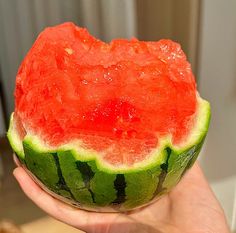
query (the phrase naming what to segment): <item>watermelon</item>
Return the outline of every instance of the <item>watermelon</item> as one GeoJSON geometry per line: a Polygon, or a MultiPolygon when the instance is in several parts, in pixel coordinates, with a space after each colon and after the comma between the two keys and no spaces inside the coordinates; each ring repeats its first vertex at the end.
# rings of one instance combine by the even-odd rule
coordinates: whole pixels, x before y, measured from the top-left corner
{"type": "Polygon", "coordinates": [[[126,211],[149,204],[171,190],[180,180],[187,170],[192,166],[200,151],[207,133],[210,119],[210,104],[201,98],[197,91],[194,76],[184,53],[181,49],[180,45],[170,40],[163,40],[151,42],[140,41],[134,38],[130,40],[122,39],[116,39],[107,44],[91,36],[86,29],[80,28],[71,23],[65,23],[54,27],[47,28],[41,33],[21,64],[16,78],[15,101],[15,110],[11,117],[8,136],[11,145],[22,165],[26,169],[39,185],[54,196],[66,202],[87,210],[102,211],[126,211]]]}

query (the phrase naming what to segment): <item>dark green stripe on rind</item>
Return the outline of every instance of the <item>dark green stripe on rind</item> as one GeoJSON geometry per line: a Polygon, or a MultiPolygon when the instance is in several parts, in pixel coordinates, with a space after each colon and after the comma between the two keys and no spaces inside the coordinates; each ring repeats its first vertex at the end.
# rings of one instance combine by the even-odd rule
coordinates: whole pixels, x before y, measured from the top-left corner
{"type": "Polygon", "coordinates": [[[83,176],[77,166],[76,161],[74,157],[71,152],[72,151],[65,151],[63,152],[58,152],[58,156],[59,162],[61,169],[62,174],[67,185],[71,191],[76,201],[77,201],[83,205],[85,205],[84,204],[89,206],[94,205],[94,203],[91,194],[87,188],[84,182],[83,176]]]}
{"type": "MultiPolygon", "coordinates": [[[[168,163],[169,155],[165,149],[165,151],[163,157],[163,161],[159,166],[159,164],[153,167],[146,170],[128,173],[124,174],[126,183],[126,190],[125,188],[126,196],[126,200],[124,204],[123,203],[123,207],[128,209],[143,205],[153,199],[153,196],[156,191],[158,187],[160,175],[163,170],[161,167],[161,164],[165,164],[168,163]]],[[[163,182],[162,180],[161,183],[163,182]]]]}
{"type": "Polygon", "coordinates": [[[163,188],[164,188],[168,191],[175,185],[178,183],[182,176],[185,172],[195,161],[196,160],[199,153],[204,140],[203,138],[198,144],[186,150],[181,153],[176,153],[173,149],[169,160],[168,172],[166,176],[165,180],[163,183],[163,188]]]}
{"type": "Polygon", "coordinates": [[[71,198],[71,195],[69,191],[68,193],[68,188],[65,188],[66,185],[60,183],[60,179],[58,173],[58,169],[55,162],[54,154],[50,153],[40,153],[34,150],[30,144],[26,142],[23,142],[24,151],[25,155],[25,163],[28,169],[44,184],[52,191],[56,192],[58,194],[62,195],[67,198],[71,198]]]}
{"type": "Polygon", "coordinates": [[[152,199],[156,198],[156,197],[164,191],[165,191],[165,188],[163,188],[163,184],[167,175],[168,171],[169,161],[170,156],[171,156],[172,151],[168,146],[165,150],[166,156],[167,154],[167,158],[165,162],[166,163],[161,164],[160,166],[162,170],[159,176],[158,177],[158,182],[155,192],[154,191],[152,199]]]}
{"type": "Polygon", "coordinates": [[[87,188],[90,194],[93,201],[93,203],[95,203],[94,194],[90,187],[90,180],[94,177],[95,173],[93,172],[91,168],[87,163],[87,162],[76,161],[76,164],[78,169],[81,173],[82,174],[82,178],[84,182],[85,187],[87,188]]]}
{"type": "Polygon", "coordinates": [[[113,186],[116,175],[114,174],[109,174],[99,170],[96,165],[94,161],[83,162],[77,161],[71,151],[66,151],[64,152],[58,152],[59,160],[63,176],[67,184],[74,196],[77,201],[83,204],[90,206],[94,206],[95,204],[98,206],[103,206],[107,205],[113,201],[116,197],[116,191],[113,186]]]}
{"type": "Polygon", "coordinates": [[[65,181],[63,175],[62,177],[62,172],[60,166],[58,156],[56,153],[52,153],[52,154],[54,158],[57,169],[57,172],[59,179],[58,183],[56,184],[58,187],[60,191],[61,192],[65,192],[63,191],[69,192],[72,199],[74,199],[74,197],[72,193],[68,187],[65,181]]]}
{"type": "Polygon", "coordinates": [[[125,187],[126,189],[126,183],[124,174],[117,174],[116,178],[114,182],[114,187],[117,191],[117,195],[116,193],[117,198],[112,202],[112,204],[119,205],[125,202],[126,200],[125,187]]]}
{"type": "Polygon", "coordinates": [[[100,206],[105,206],[111,203],[116,197],[116,191],[114,187],[114,182],[116,178],[116,174],[111,174],[100,170],[96,165],[95,161],[91,161],[87,163],[91,166],[91,167],[95,173],[94,177],[91,179],[90,183],[90,187],[94,194],[94,199],[97,205],[100,206]]]}

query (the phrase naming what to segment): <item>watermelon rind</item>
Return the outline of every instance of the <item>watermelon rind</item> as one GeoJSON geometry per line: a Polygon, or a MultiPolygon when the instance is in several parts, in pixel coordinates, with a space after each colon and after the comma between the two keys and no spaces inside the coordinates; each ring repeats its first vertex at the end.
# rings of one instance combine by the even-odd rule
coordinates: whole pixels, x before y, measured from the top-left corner
{"type": "Polygon", "coordinates": [[[9,141],[12,148],[16,154],[20,159],[22,161],[23,161],[25,156],[24,153],[23,145],[19,135],[18,135],[14,122],[13,118],[13,114],[12,112],[10,119],[10,123],[8,133],[7,131],[7,136],[9,141]]]}
{"type": "Polygon", "coordinates": [[[76,203],[84,209],[102,211],[127,211],[147,204],[155,200],[165,193],[170,191],[180,180],[185,173],[193,164],[197,158],[202,146],[209,127],[210,115],[210,106],[208,102],[197,96],[197,111],[194,125],[185,141],[177,145],[173,145],[171,137],[167,137],[160,140],[159,147],[153,150],[145,160],[135,163],[131,166],[125,165],[119,166],[115,166],[105,161],[100,154],[92,150],[86,150],[81,147],[81,141],[76,140],[58,147],[51,147],[42,142],[39,136],[28,133],[25,137],[21,140],[17,133],[14,123],[14,112],[12,115],[9,130],[7,135],[11,145],[17,156],[24,166],[33,176],[36,181],[52,194],[60,197],[70,203],[76,203]]]}

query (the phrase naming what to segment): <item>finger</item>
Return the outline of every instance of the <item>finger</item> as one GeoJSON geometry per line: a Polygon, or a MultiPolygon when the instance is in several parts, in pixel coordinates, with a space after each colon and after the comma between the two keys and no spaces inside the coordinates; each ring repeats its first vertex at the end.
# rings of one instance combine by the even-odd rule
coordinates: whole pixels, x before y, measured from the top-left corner
{"type": "Polygon", "coordinates": [[[182,188],[187,186],[188,184],[188,187],[196,189],[203,189],[213,194],[213,192],[212,192],[209,184],[205,176],[202,171],[198,162],[195,162],[195,163],[186,173],[183,177],[178,185],[176,186],[175,191],[182,190],[182,188]]]}
{"type": "Polygon", "coordinates": [[[22,167],[17,167],[13,173],[19,184],[24,192],[36,205],[42,209],[47,213],[58,220],[68,224],[86,232],[94,232],[95,229],[97,233],[98,232],[107,232],[109,228],[110,228],[112,224],[118,225],[125,224],[128,222],[133,221],[127,216],[123,214],[113,213],[100,213],[90,212],[78,209],[65,204],[60,201],[55,199],[44,191],[36,184],[22,167]]]}
{"type": "Polygon", "coordinates": [[[172,201],[175,202],[175,205],[179,204],[182,205],[183,201],[197,207],[201,205],[209,208],[213,209],[221,214],[223,213],[223,210],[218,201],[201,169],[201,168],[197,161],[190,170],[186,173],[180,182],[173,190],[169,195],[172,201]]]}
{"type": "MultiPolygon", "coordinates": [[[[84,231],[88,231],[90,218],[92,218],[88,215],[93,214],[82,210],[76,209],[55,199],[51,196],[42,190],[21,167],[17,167],[13,173],[23,191],[33,202],[47,213],[57,219],[84,231]]],[[[97,219],[95,218],[92,220],[97,221],[97,219]]]]}

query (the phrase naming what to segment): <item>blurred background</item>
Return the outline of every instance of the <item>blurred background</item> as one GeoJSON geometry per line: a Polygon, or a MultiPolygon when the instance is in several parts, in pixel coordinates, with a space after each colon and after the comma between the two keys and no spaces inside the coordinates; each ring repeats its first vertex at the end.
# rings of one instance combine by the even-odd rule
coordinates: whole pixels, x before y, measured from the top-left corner
{"type": "MultiPolygon", "coordinates": [[[[61,231],[65,226],[48,218],[24,196],[13,179],[11,173],[14,166],[12,162],[11,151],[5,137],[9,116],[14,107],[13,94],[17,69],[20,63],[41,30],[47,27],[67,21],[72,21],[80,26],[88,28],[91,34],[105,41],[109,41],[118,37],[128,38],[135,37],[142,40],[157,40],[163,38],[170,38],[180,43],[188,58],[191,63],[198,85],[201,96],[210,101],[212,108],[212,119],[209,133],[203,150],[200,156],[200,161],[204,171],[216,195],[224,208],[231,229],[236,231],[236,99],[236,0],[178,0],[71,0],[0,0],[0,143],[0,219],[11,219],[17,224],[22,225],[25,232],[40,232],[34,226],[40,225],[39,230],[45,232],[65,232],[65,230],[61,231]],[[50,221],[54,221],[54,226],[59,226],[59,229],[44,227],[48,224],[52,225],[50,221]]],[[[70,232],[68,227],[66,232],[70,232]]]]}

